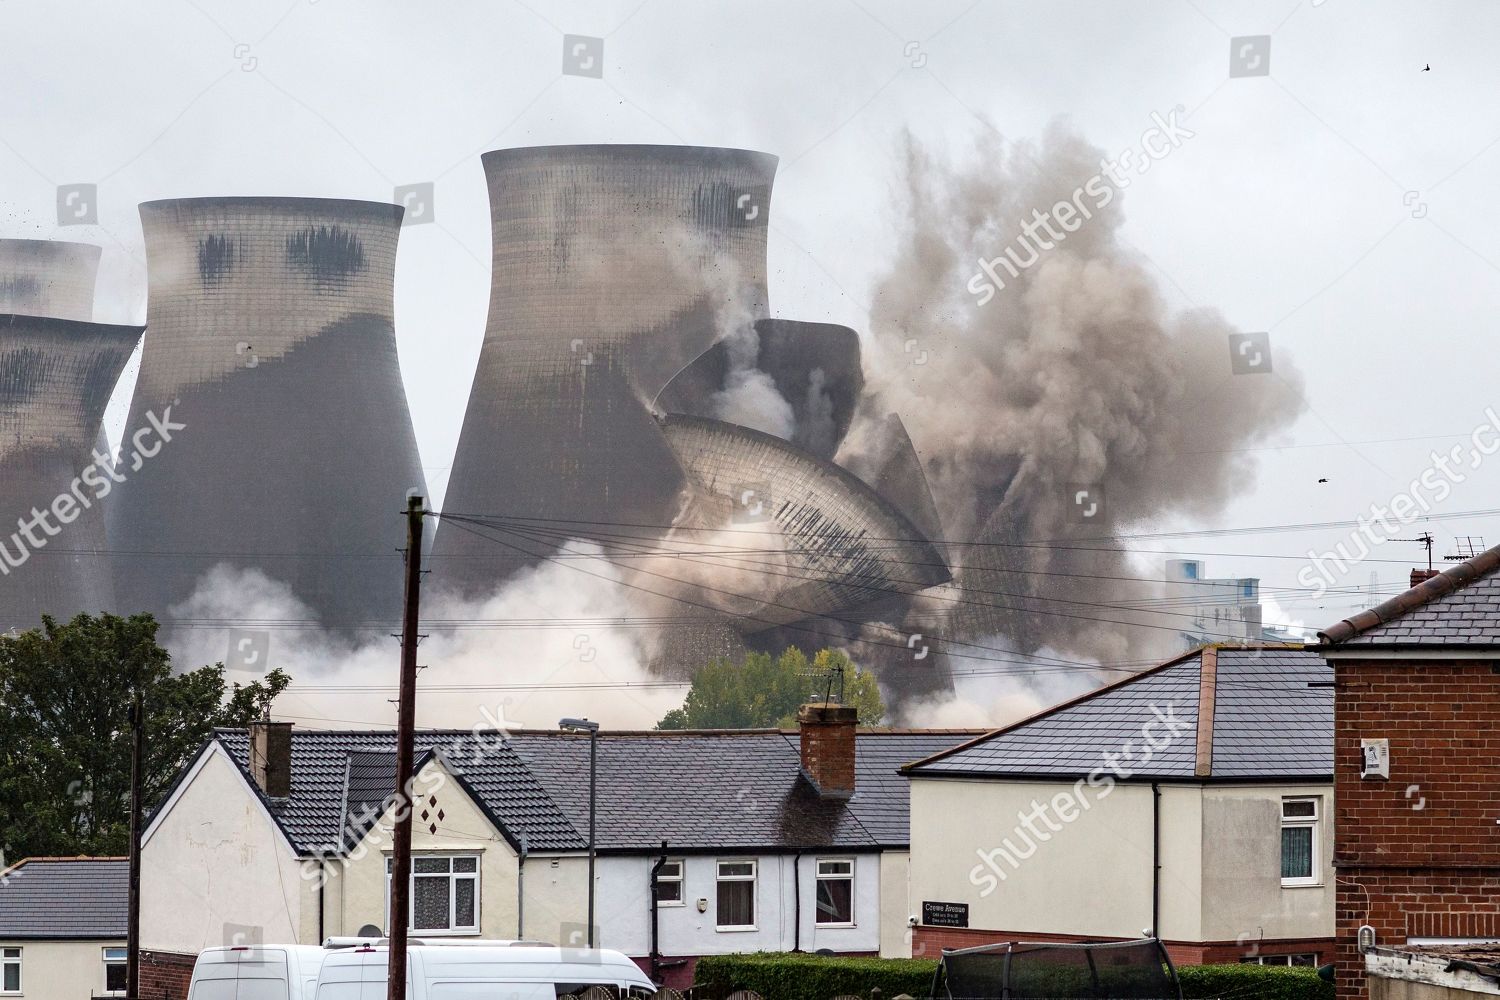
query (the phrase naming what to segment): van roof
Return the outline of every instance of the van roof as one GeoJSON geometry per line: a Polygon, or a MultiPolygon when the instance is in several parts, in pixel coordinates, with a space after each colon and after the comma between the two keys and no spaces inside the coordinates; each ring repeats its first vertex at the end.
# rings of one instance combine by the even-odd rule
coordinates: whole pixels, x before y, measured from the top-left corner
{"type": "MultiPolygon", "coordinates": [[[[489,963],[625,967],[638,972],[639,966],[621,952],[608,949],[563,948],[555,946],[472,946],[457,948],[438,945],[412,945],[409,950],[423,952],[425,964],[435,967],[489,963]]],[[[331,967],[366,964],[376,960],[372,956],[380,956],[379,961],[384,961],[389,948],[383,945],[329,952],[324,963],[331,967]]]]}

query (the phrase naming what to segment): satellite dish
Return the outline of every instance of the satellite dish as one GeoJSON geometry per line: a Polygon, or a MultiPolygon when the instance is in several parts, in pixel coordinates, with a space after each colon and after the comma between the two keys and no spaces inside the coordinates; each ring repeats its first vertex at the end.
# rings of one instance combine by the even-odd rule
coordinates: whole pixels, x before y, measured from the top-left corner
{"type": "Polygon", "coordinates": [[[359,929],[357,936],[365,938],[379,938],[383,936],[383,931],[377,926],[370,924],[366,924],[359,929]]]}

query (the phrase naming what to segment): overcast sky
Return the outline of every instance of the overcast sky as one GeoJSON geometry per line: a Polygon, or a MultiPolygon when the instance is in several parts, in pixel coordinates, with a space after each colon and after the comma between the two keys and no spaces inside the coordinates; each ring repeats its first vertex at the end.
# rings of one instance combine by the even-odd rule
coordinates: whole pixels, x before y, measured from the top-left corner
{"type": "MultiPolygon", "coordinates": [[[[441,498],[484,328],[491,244],[480,152],[536,144],[620,142],[739,146],[780,156],[770,227],[771,295],[775,314],[866,328],[870,285],[888,262],[900,211],[901,132],[960,157],[986,129],[1016,140],[1035,136],[1059,116],[1106,151],[1135,146],[1153,118],[1180,106],[1194,136],[1128,187],[1123,235],[1142,252],[1172,307],[1215,306],[1240,330],[1269,332],[1274,358],[1293,360],[1307,380],[1309,409],[1279,444],[1243,454],[1243,493],[1213,524],[1141,524],[1142,532],[1345,521],[1389,500],[1429,467],[1429,451],[1463,444],[1500,399],[1494,320],[1500,313],[1500,207],[1491,180],[1500,170],[1499,4],[1404,4],[1349,0],[1016,2],[958,0],[717,3],[698,0],[392,3],[372,0],[134,0],[127,4],[57,0],[0,1],[0,236],[92,240],[104,245],[98,320],[143,323],[147,309],[138,202],[161,198],[247,194],[392,200],[397,184],[435,183],[434,224],[407,227],[400,241],[396,301],[401,362],[432,495],[441,498]],[[57,225],[56,187],[96,183],[98,225],[57,225]],[[563,74],[565,34],[603,38],[602,77],[563,74]],[[1232,38],[1269,35],[1269,75],[1231,76],[1232,38]]],[[[1329,548],[1348,533],[1342,528],[1140,542],[1140,548],[1206,558],[1210,575],[1260,575],[1288,618],[1319,627],[1350,613],[1354,601],[1292,594],[1308,547],[1329,548]]],[[[1500,508],[1500,457],[1489,458],[1435,510],[1449,514],[1500,508]]],[[[1422,555],[1417,544],[1388,543],[1350,576],[1393,593],[1422,555]]],[[[1442,556],[1458,533],[1500,542],[1500,517],[1478,514],[1430,522],[1442,556]]]]}

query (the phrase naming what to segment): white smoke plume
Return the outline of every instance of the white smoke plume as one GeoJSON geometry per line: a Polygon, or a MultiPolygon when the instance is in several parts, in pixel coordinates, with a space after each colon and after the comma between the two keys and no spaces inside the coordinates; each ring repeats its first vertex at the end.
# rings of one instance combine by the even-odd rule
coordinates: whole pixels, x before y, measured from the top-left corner
{"type": "Polygon", "coordinates": [[[1110,540],[1132,528],[1177,517],[1210,518],[1250,483],[1255,467],[1242,451],[1286,428],[1304,407],[1301,376],[1285,353],[1276,354],[1272,374],[1232,375],[1228,337],[1237,330],[1211,308],[1169,315],[1144,257],[1121,238],[1123,191],[1038,259],[981,305],[970,286],[979,264],[1018,244],[1022,223],[1074,196],[1098,171],[1104,153],[1059,124],[1037,141],[1004,144],[983,134],[969,163],[941,162],[909,137],[906,154],[906,215],[894,259],[876,282],[865,362],[868,384],[879,399],[864,408],[843,450],[848,461],[879,451],[883,414],[894,411],[904,419],[930,480],[966,599],[953,613],[952,628],[969,639],[1000,634],[1025,653],[1049,646],[1067,655],[1100,661],[1164,654],[1175,640],[1170,621],[1112,609],[1111,604],[1154,596],[1157,590],[1114,578],[1137,576],[1124,544],[1110,540]],[[1077,485],[1104,487],[1096,518],[1080,524],[1073,503],[1077,485]]]}
{"type": "MultiPolygon", "coordinates": [[[[570,542],[558,558],[522,573],[485,600],[463,601],[441,594],[423,595],[422,626],[417,724],[421,727],[470,728],[475,725],[553,729],[562,716],[589,717],[612,729],[649,728],[681,703],[687,688],[666,685],[646,668],[657,648],[652,630],[600,623],[639,617],[640,603],[592,543],[570,542]],[[504,686],[549,685],[547,690],[520,690],[504,686]]],[[[244,637],[266,642],[264,668],[230,672],[230,680],[254,680],[270,667],[286,669],[294,681],[274,706],[277,717],[324,728],[393,727],[400,647],[389,634],[372,635],[359,642],[345,642],[313,624],[311,611],[284,585],[259,570],[219,566],[205,574],[193,596],[172,610],[172,620],[207,624],[172,628],[166,640],[176,663],[189,669],[205,663],[234,662],[230,647],[244,637]],[[307,622],[309,627],[260,627],[272,623],[307,622]]]]}
{"type": "Polygon", "coordinates": [[[780,393],[771,375],[758,368],[760,343],[753,325],[754,318],[739,307],[745,300],[743,296],[726,298],[718,311],[718,324],[727,350],[728,364],[724,387],[714,394],[711,402],[715,416],[719,419],[765,432],[790,441],[796,432],[796,421],[792,406],[780,393]]]}

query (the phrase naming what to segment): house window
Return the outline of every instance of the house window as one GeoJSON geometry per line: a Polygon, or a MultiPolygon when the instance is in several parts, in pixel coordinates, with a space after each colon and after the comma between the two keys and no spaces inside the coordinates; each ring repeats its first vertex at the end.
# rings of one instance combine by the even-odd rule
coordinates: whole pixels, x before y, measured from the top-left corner
{"type": "Polygon", "coordinates": [[[1282,800],[1281,827],[1281,882],[1283,886],[1314,885],[1320,884],[1318,865],[1318,816],[1319,798],[1287,798],[1282,800]]]}
{"type": "Polygon", "coordinates": [[[825,860],[819,859],[817,863],[815,923],[825,925],[853,925],[853,877],[854,863],[852,859],[825,860]]]}
{"type": "MultiPolygon", "coordinates": [[[[477,933],[479,929],[478,911],[479,889],[479,857],[474,855],[441,856],[437,855],[419,855],[413,857],[410,890],[410,930],[423,933],[477,933]]],[[[387,925],[389,925],[389,887],[392,861],[387,857],[387,925]]]]}
{"type": "Polygon", "coordinates": [[[659,905],[679,906],[683,904],[682,886],[683,880],[683,859],[673,859],[665,862],[656,875],[656,900],[659,905]]]}
{"type": "Polygon", "coordinates": [[[5,948],[0,950],[0,993],[13,994],[20,994],[22,987],[22,948],[5,948]]]}
{"type": "Polygon", "coordinates": [[[750,930],[755,928],[755,895],[756,861],[718,861],[717,866],[717,917],[716,922],[718,930],[750,930]]]}
{"type": "Polygon", "coordinates": [[[124,993],[127,989],[126,965],[127,957],[127,950],[123,948],[108,947],[103,949],[103,959],[105,970],[105,992],[110,993],[124,993]]]}
{"type": "Polygon", "coordinates": [[[1318,955],[1311,953],[1303,954],[1273,955],[1263,955],[1241,958],[1239,964],[1250,964],[1299,967],[1316,967],[1318,963],[1318,955]]]}

